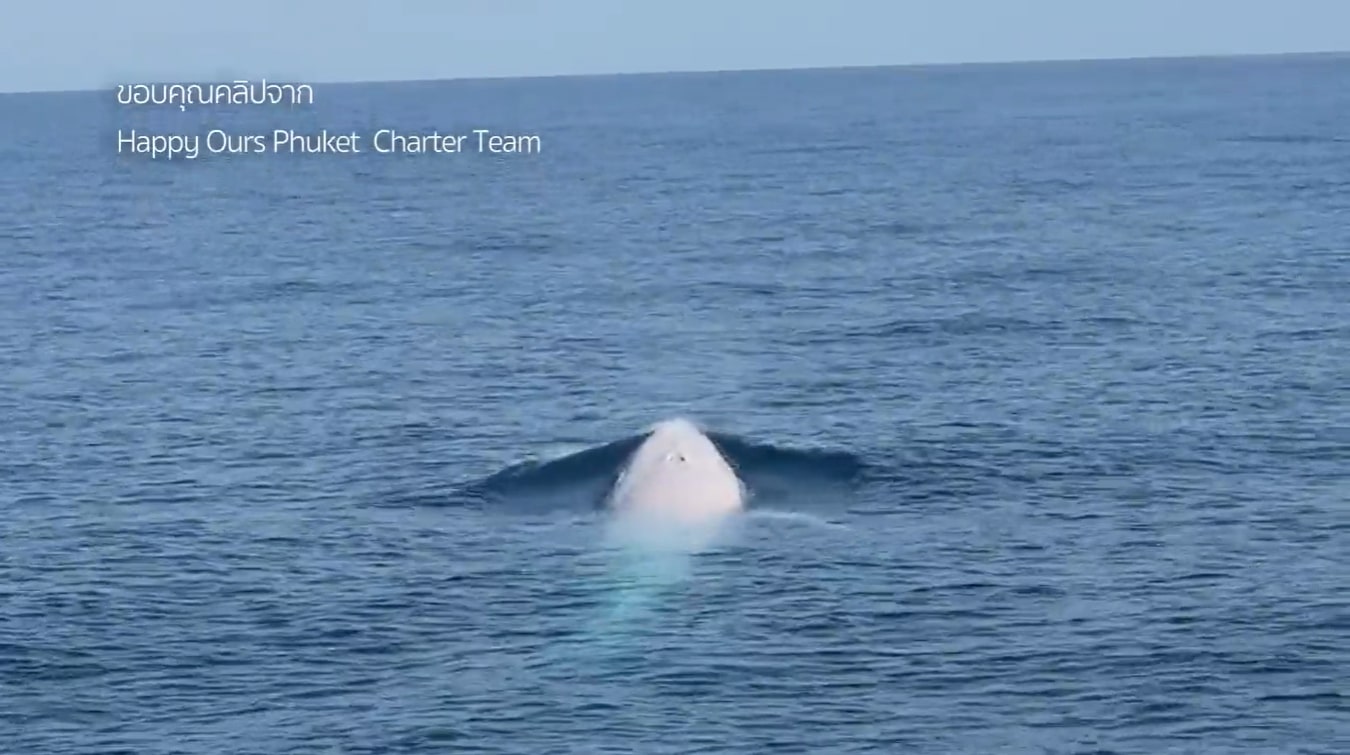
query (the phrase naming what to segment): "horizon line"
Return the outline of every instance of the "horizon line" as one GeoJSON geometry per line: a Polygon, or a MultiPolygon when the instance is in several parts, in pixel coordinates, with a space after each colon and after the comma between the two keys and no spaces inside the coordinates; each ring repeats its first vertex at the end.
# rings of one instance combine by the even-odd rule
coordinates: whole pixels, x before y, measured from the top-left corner
{"type": "MultiPolygon", "coordinates": [[[[1349,50],[1139,55],[1093,57],[1031,58],[962,61],[755,67],[737,68],[678,69],[538,74],[513,74],[361,79],[299,80],[285,79],[289,83],[307,83],[312,85],[335,86],[431,83],[465,81],[498,81],[641,77],[711,74],[804,72],[809,71],[845,71],[899,69],[982,67],[1082,63],[1113,63],[1155,61],[1222,60],[1253,58],[1327,57],[1350,56],[1349,50]]],[[[0,90],[0,96],[15,95],[70,94],[104,92],[116,85],[62,89],[0,90]]],[[[166,79],[154,81],[138,80],[133,83],[230,83],[252,79],[236,79],[229,82],[200,79],[166,79]]]]}

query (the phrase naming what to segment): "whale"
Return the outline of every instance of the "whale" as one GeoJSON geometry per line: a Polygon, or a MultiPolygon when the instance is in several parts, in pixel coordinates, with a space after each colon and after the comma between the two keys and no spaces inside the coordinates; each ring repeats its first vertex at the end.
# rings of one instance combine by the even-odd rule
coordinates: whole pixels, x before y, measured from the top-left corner
{"type": "Polygon", "coordinates": [[[754,516],[750,510],[832,510],[873,479],[874,469],[852,452],[816,446],[803,448],[751,441],[736,435],[708,430],[701,422],[677,415],[646,426],[638,433],[548,458],[519,461],[462,487],[467,498],[485,506],[499,505],[511,511],[542,514],[584,508],[606,520],[654,520],[677,524],[743,519],[738,513],[754,516]]]}
{"type": "Polygon", "coordinates": [[[715,526],[744,509],[747,496],[746,486],[712,440],[691,420],[676,418],[657,423],[623,465],[605,502],[610,513],[623,523],[651,528],[695,528],[715,526]]]}

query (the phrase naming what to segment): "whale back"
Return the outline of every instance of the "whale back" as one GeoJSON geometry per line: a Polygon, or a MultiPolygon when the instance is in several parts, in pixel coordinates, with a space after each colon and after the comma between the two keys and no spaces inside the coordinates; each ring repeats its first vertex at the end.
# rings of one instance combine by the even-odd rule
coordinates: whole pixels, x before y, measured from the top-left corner
{"type": "Polygon", "coordinates": [[[686,522],[717,518],[742,509],[745,493],[744,487],[734,470],[711,440],[692,422],[682,419],[663,421],[654,426],[648,436],[632,455],[620,475],[609,498],[609,505],[618,514],[660,518],[686,522]]]}

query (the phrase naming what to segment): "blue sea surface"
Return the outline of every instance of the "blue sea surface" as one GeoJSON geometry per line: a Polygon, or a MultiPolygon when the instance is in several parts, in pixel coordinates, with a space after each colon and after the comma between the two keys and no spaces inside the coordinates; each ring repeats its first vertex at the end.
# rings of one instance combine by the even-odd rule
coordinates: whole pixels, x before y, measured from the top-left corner
{"type": "Polygon", "coordinates": [[[312,106],[121,107],[111,91],[0,96],[0,748],[13,755],[223,753],[1350,753],[1350,56],[1334,55],[315,86],[312,106]],[[589,489],[619,462],[601,451],[671,416],[692,417],[782,484],[757,490],[747,513],[706,548],[616,550],[589,489]],[[117,153],[118,130],[148,134],[488,130],[541,137],[539,154],[240,154],[169,160],[117,153]]]}

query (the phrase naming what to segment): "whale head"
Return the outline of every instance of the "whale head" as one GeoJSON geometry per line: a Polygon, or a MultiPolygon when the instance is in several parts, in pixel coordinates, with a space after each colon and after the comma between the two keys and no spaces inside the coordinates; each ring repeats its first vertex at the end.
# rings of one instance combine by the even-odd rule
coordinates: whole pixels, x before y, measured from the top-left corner
{"type": "Polygon", "coordinates": [[[625,465],[608,498],[608,505],[616,518],[652,532],[665,528],[698,528],[713,527],[729,516],[742,510],[745,498],[745,488],[732,467],[715,445],[697,425],[685,419],[672,419],[656,424],[625,465]]]}

